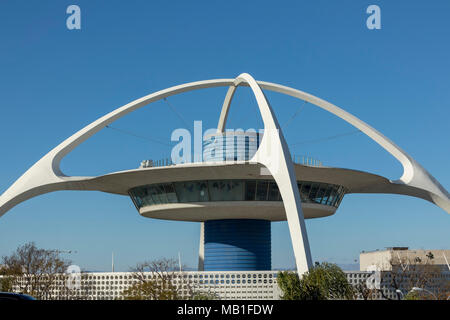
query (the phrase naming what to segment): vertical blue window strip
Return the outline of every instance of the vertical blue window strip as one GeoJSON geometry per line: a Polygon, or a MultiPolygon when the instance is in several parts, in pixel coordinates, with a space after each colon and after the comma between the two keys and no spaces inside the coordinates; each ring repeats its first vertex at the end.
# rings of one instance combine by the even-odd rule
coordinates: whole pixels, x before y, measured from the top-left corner
{"type": "Polygon", "coordinates": [[[252,134],[252,135],[245,134],[239,135],[229,134],[219,135],[215,135],[203,141],[203,161],[210,161],[214,162],[227,161],[246,161],[251,159],[256,152],[259,146],[259,143],[262,138],[258,132],[256,135],[252,134]]]}
{"type": "Polygon", "coordinates": [[[204,261],[204,271],[235,271],[242,270],[246,271],[257,270],[271,270],[271,222],[266,220],[236,219],[230,219],[228,220],[211,220],[205,222],[204,237],[204,246],[205,250],[204,261]]]}
{"type": "Polygon", "coordinates": [[[243,159],[248,160],[249,160],[249,138],[247,135],[245,138],[245,158],[243,159]]]}

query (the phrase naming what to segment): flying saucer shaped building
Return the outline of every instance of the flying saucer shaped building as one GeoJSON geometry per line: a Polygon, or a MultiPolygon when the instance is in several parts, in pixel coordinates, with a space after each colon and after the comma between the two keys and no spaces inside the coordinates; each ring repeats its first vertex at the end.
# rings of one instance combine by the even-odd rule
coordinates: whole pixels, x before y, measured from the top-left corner
{"type": "Polygon", "coordinates": [[[335,213],[346,193],[384,193],[401,194],[421,198],[431,202],[450,213],[450,203],[449,194],[442,185],[409,155],[375,129],[337,106],[304,92],[277,84],[255,80],[248,74],[243,73],[235,79],[221,79],[193,82],[165,89],[136,100],[115,110],[90,124],[57,146],[30,168],[7,190],[0,196],[0,216],[21,202],[39,195],[59,190],[93,190],[122,195],[129,195],[140,215],[149,218],[200,222],[201,226],[199,258],[199,270],[211,271],[242,270],[271,270],[271,222],[287,220],[298,271],[303,274],[312,264],[311,256],[304,219],[330,216],[335,213]],[[203,141],[203,157],[200,161],[174,164],[170,161],[155,163],[144,161],[139,168],[95,177],[72,177],[64,175],[59,168],[60,160],[77,146],[114,121],[150,103],[184,92],[214,87],[228,87],[217,127],[217,132],[203,141]],[[398,160],[403,165],[403,174],[397,181],[367,172],[322,166],[320,162],[292,157],[277,120],[263,90],[279,92],[308,102],[333,114],[349,123],[371,138],[398,160]],[[261,132],[225,132],[228,112],[237,86],[249,86],[254,94],[265,126],[261,132]]]}

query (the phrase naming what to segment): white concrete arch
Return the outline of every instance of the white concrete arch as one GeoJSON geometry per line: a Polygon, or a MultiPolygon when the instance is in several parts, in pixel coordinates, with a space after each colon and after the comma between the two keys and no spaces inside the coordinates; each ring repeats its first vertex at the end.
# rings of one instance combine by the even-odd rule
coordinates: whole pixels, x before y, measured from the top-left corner
{"type": "MultiPolygon", "coordinates": [[[[215,79],[188,83],[161,90],[131,102],[111,112],[88,125],[61,143],[37,162],[28,170],[9,188],[0,197],[0,217],[16,205],[33,197],[46,193],[58,190],[85,190],[89,180],[96,177],[67,177],[61,171],[59,167],[60,160],[80,144],[109,124],[122,117],[146,105],[170,96],[189,91],[206,88],[228,86],[229,87],[220,118],[218,130],[222,132],[228,113],[228,107],[237,85],[234,79],[215,79]]],[[[261,88],[292,96],[308,102],[332,113],[351,124],[366,134],[400,161],[404,169],[404,173],[400,179],[391,182],[395,184],[416,187],[425,193],[420,197],[428,199],[435,204],[450,213],[450,202],[448,192],[419,164],[405,152],[382,134],[359,119],[340,108],[326,101],[296,89],[268,82],[256,81],[261,88]]],[[[243,82],[239,85],[247,86],[247,82],[243,82]]]]}
{"type": "MultiPolygon", "coordinates": [[[[264,135],[257,151],[250,162],[259,163],[265,166],[273,177],[277,184],[283,201],[287,219],[296,262],[297,270],[300,274],[307,272],[312,265],[312,261],[303,212],[301,206],[301,201],[292,159],[287,145],[276,117],[268,101],[258,83],[248,73],[243,73],[236,78],[233,85],[234,88],[245,82],[249,85],[255,97],[264,125],[264,135]]],[[[222,122],[219,122],[218,131],[223,131],[226,118],[223,114],[228,114],[228,110],[230,106],[231,99],[227,93],[228,100],[222,111],[221,118],[222,122]]]]}
{"type": "Polygon", "coordinates": [[[249,74],[243,74],[235,79],[221,79],[200,81],[179,85],[156,92],[129,103],[96,120],[67,139],[48,153],[23,174],[17,181],[0,196],[0,216],[5,213],[16,205],[33,197],[50,192],[60,190],[93,190],[97,186],[93,181],[98,177],[68,177],[61,172],[59,165],[60,160],[80,144],[114,121],[148,104],[176,94],[199,89],[225,86],[229,87],[222,110],[218,127],[218,131],[223,131],[235,88],[240,85],[250,86],[254,94],[260,109],[266,131],[274,131],[279,133],[264,136],[259,149],[252,160],[262,164],[267,167],[279,186],[284,201],[299,272],[304,272],[311,264],[309,249],[298,193],[298,188],[294,188],[295,178],[292,162],[288,148],[275,117],[262,89],[269,90],[289,95],[306,101],[332,113],[356,127],[367,135],[389,152],[402,163],[404,170],[402,177],[396,181],[391,181],[392,184],[410,186],[412,191],[406,188],[403,194],[408,194],[428,199],[450,213],[450,202],[448,192],[419,164],[405,152],[382,134],[359,119],[340,108],[328,102],[302,91],[269,82],[255,81],[249,74]],[[275,162],[263,156],[268,153],[279,155],[281,161],[275,162]],[[416,190],[422,190],[420,196],[416,190]],[[272,151],[277,148],[278,153],[272,151]]]}
{"type": "Polygon", "coordinates": [[[144,106],[167,97],[189,91],[207,88],[228,86],[233,84],[233,79],[215,79],[188,83],[168,88],[151,94],[133,101],[107,114],[88,125],[68,138],[48,153],[23,174],[15,183],[0,196],[0,217],[16,205],[33,197],[58,190],[85,190],[86,186],[93,177],[69,177],[63,174],[60,169],[60,161],[80,144],[108,125],[120,118],[144,106]]]}
{"type": "MultiPolygon", "coordinates": [[[[344,110],[324,100],[302,91],[285,86],[268,82],[257,81],[261,88],[291,96],[306,101],[339,117],[364,133],[392,155],[402,164],[403,170],[403,175],[397,180],[391,182],[395,184],[405,185],[418,188],[426,192],[433,203],[443,209],[450,214],[450,195],[440,183],[424,168],[408,154],[393,142],[371,126],[344,110]]],[[[246,85],[242,83],[235,82],[228,90],[223,105],[218,125],[218,132],[224,132],[229,110],[229,107],[234,95],[236,89],[238,85],[246,85]]]]}

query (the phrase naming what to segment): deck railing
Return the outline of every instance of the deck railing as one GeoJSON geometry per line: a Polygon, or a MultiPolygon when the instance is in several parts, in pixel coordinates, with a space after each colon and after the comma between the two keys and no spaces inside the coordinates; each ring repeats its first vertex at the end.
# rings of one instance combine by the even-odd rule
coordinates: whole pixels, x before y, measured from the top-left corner
{"type": "MultiPolygon", "coordinates": [[[[297,164],[313,167],[322,167],[323,165],[321,161],[312,157],[304,155],[293,155],[292,157],[292,161],[297,164]]],[[[143,160],[140,165],[140,168],[159,167],[164,167],[174,165],[174,164],[170,158],[162,158],[164,159],[152,160],[143,160]]]]}

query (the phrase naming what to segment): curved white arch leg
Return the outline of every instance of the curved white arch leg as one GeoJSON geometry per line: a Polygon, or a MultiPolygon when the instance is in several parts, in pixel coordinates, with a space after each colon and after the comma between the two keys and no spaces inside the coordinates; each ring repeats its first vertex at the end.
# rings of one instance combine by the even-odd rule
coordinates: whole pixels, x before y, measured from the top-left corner
{"type": "Polygon", "coordinates": [[[301,206],[301,201],[291,155],[277,120],[265,96],[257,82],[248,73],[243,73],[237,77],[233,86],[228,90],[219,121],[218,131],[223,133],[230,105],[234,92],[234,88],[244,82],[249,85],[256,99],[264,125],[264,133],[263,138],[257,151],[251,161],[264,165],[270,172],[277,184],[284,204],[287,219],[296,262],[297,270],[300,275],[308,271],[312,265],[312,261],[303,212],[301,206]]]}
{"type": "MultiPolygon", "coordinates": [[[[397,184],[403,184],[421,189],[427,193],[427,199],[441,208],[450,214],[450,195],[442,185],[424,168],[408,154],[388,138],[366,123],[344,110],[324,100],[299,90],[273,83],[261,81],[256,81],[261,88],[287,95],[306,101],[339,117],[364,133],[397,159],[402,165],[404,171],[402,176],[397,180],[391,182],[397,184]]],[[[229,107],[236,89],[236,84],[230,86],[225,99],[223,105],[218,125],[218,132],[223,132],[228,114],[229,107]]]]}
{"type": "Polygon", "coordinates": [[[67,177],[61,172],[59,164],[63,158],[80,144],[92,136],[106,126],[120,118],[146,105],[170,96],[189,91],[207,88],[228,86],[233,84],[234,79],[215,79],[188,83],[176,86],[159,91],[133,101],[113,111],[93,122],[74,134],[52,150],[36,163],[28,170],[8,189],[0,196],[0,217],[5,213],[18,204],[33,197],[54,191],[61,190],[86,190],[85,183],[93,177],[67,177]]]}
{"type": "MultiPolygon", "coordinates": [[[[242,80],[242,85],[248,85],[245,80],[225,79],[216,79],[189,83],[165,89],[136,100],[121,107],[93,122],[67,139],[47,154],[22,175],[13,185],[0,196],[0,217],[16,205],[35,196],[58,190],[90,190],[89,180],[94,177],[67,177],[60,171],[59,164],[62,158],[83,142],[109,124],[129,113],[134,111],[146,105],[172,95],[199,89],[215,87],[230,86],[223,107],[218,127],[219,132],[223,129],[227,117],[229,104],[232,99],[236,84],[242,80]]],[[[364,122],[340,108],[326,101],[304,92],[288,87],[268,82],[255,81],[260,88],[286,94],[308,102],[336,115],[360,130],[376,142],[400,161],[404,169],[403,177],[391,183],[414,187],[421,190],[421,198],[428,200],[450,213],[450,195],[440,183],[409,155],[382,134],[364,122]]],[[[417,192],[409,195],[417,195],[417,192]]]]}

